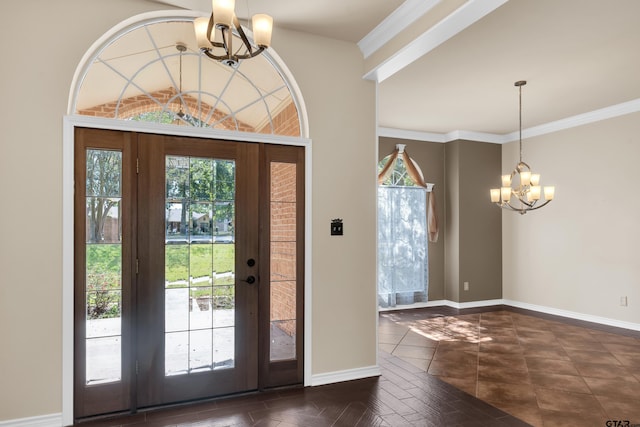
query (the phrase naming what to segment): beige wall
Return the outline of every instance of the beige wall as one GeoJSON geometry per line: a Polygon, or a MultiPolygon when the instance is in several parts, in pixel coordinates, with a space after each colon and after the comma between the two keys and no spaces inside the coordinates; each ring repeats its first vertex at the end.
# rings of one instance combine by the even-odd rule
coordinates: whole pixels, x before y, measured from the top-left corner
{"type": "Polygon", "coordinates": [[[0,128],[0,180],[3,184],[2,222],[5,226],[0,241],[0,329],[2,378],[0,382],[0,420],[61,412],[61,370],[62,232],[62,118],[66,110],[70,85],[76,66],[89,46],[112,26],[128,17],[150,9],[151,5],[141,1],[115,0],[108,2],[77,0],[66,0],[57,2],[28,1],[0,3],[0,39],[16,44],[11,50],[11,57],[3,60],[0,93],[12,102],[2,102],[0,113],[4,123],[0,128]],[[42,29],[38,31],[25,31],[27,20],[30,28],[42,29]]]}
{"type": "Polygon", "coordinates": [[[437,242],[428,244],[429,258],[429,279],[428,300],[440,300],[444,298],[444,246],[445,236],[444,200],[445,188],[444,165],[444,144],[438,143],[418,141],[381,137],[379,141],[379,161],[395,149],[396,144],[405,144],[407,151],[411,157],[421,168],[427,182],[435,184],[433,189],[436,199],[436,211],[440,226],[439,238],[437,242]]]}
{"type": "Polygon", "coordinates": [[[455,141],[446,144],[390,138],[379,138],[379,159],[390,153],[398,143],[406,144],[406,149],[421,167],[428,181],[436,184],[437,209],[440,225],[440,234],[438,242],[429,244],[429,300],[445,299],[456,302],[465,302],[498,299],[502,298],[501,235],[501,212],[489,200],[489,189],[499,183],[501,156],[500,145],[465,141],[455,141]],[[470,282],[469,290],[464,292],[463,285],[465,281],[470,282]]]}
{"type": "MultiPolygon", "coordinates": [[[[541,175],[541,185],[556,185],[556,199],[548,206],[523,216],[507,212],[503,213],[503,235],[504,297],[510,300],[640,324],[640,259],[637,254],[640,240],[640,201],[635,177],[640,157],[640,113],[620,117],[525,140],[523,160],[541,175]],[[628,296],[629,307],[620,307],[620,296],[628,296]]],[[[503,146],[502,166],[504,172],[513,169],[518,159],[517,142],[503,146]]]]}
{"type": "Polygon", "coordinates": [[[459,157],[460,145],[458,142],[448,143],[445,147],[445,174],[446,178],[445,193],[445,237],[446,235],[444,269],[445,285],[444,294],[446,299],[452,301],[459,301],[460,277],[460,260],[459,256],[460,250],[460,202],[459,191],[460,184],[459,173],[460,166],[459,157]]]}
{"type": "Polygon", "coordinates": [[[362,57],[357,45],[277,29],[274,33],[273,45],[289,68],[300,86],[308,109],[310,134],[313,144],[313,374],[323,373],[376,365],[376,281],[375,246],[376,226],[375,222],[376,192],[375,182],[376,147],[375,124],[375,88],[373,83],[362,79],[362,57]],[[333,218],[342,218],[344,222],[344,236],[330,236],[330,223],[333,218]]]}
{"type": "MultiPolygon", "coordinates": [[[[66,110],[70,85],[76,66],[91,44],[109,29],[123,20],[139,13],[165,7],[155,3],[138,0],[66,0],[55,2],[27,1],[0,3],[0,38],[18,43],[3,62],[0,92],[9,102],[1,102],[0,153],[0,179],[4,183],[1,222],[4,226],[0,246],[0,363],[2,370],[0,390],[0,421],[61,412],[62,340],[61,316],[62,262],[62,119],[66,110]],[[25,22],[41,31],[25,31],[25,22]]],[[[308,109],[313,150],[313,339],[312,370],[316,374],[369,366],[376,364],[375,295],[375,217],[367,213],[375,211],[375,92],[373,83],[361,80],[363,66],[361,56],[356,45],[275,29],[273,46],[290,68],[301,89],[308,109]],[[329,221],[337,216],[345,220],[345,232],[343,237],[329,237],[329,221]]]]}
{"type": "Polygon", "coordinates": [[[501,151],[500,145],[468,141],[455,141],[447,144],[445,149],[447,182],[447,226],[445,269],[445,294],[448,299],[458,302],[465,302],[496,299],[502,299],[501,231],[501,214],[499,209],[489,202],[489,189],[499,183],[501,151]],[[469,290],[465,291],[463,286],[464,282],[469,282],[469,290]]]}

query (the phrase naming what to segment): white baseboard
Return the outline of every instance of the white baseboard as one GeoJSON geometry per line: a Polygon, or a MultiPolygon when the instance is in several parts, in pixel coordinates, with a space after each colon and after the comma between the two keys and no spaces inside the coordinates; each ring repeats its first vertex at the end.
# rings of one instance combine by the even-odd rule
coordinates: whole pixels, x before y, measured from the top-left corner
{"type": "Polygon", "coordinates": [[[600,324],[632,330],[640,331],[640,324],[631,322],[622,321],[614,319],[603,317],[579,313],[555,308],[525,303],[509,300],[502,300],[504,305],[535,311],[558,316],[600,324]]]}
{"type": "Polygon", "coordinates": [[[622,321],[614,319],[565,310],[504,299],[487,300],[466,302],[461,303],[448,300],[437,300],[426,302],[417,303],[409,305],[386,308],[379,308],[380,312],[418,308],[445,306],[457,309],[462,309],[493,306],[498,305],[505,305],[553,315],[605,325],[631,330],[640,331],[640,324],[631,322],[622,321]]]}
{"type": "Polygon", "coordinates": [[[313,375],[311,379],[311,386],[317,386],[341,382],[379,376],[381,375],[380,368],[376,365],[372,366],[333,372],[325,373],[313,375]]]}
{"type": "Polygon", "coordinates": [[[444,301],[447,306],[458,309],[463,309],[472,308],[493,306],[498,305],[503,305],[505,300],[499,299],[495,299],[491,300],[487,300],[466,302],[459,303],[452,301],[446,300],[444,301]]]}
{"type": "Polygon", "coordinates": [[[434,300],[426,302],[419,302],[411,304],[384,308],[380,307],[378,308],[379,312],[383,312],[419,308],[425,308],[432,307],[447,306],[452,308],[461,309],[502,305],[505,301],[501,299],[495,299],[493,300],[489,300],[466,302],[461,303],[448,300],[434,300]]]}
{"type": "Polygon", "coordinates": [[[0,427],[62,427],[62,413],[54,414],[9,420],[5,421],[0,421],[0,427]]]}
{"type": "Polygon", "coordinates": [[[418,308],[435,307],[445,305],[450,301],[444,300],[432,300],[434,301],[422,302],[417,302],[412,304],[392,307],[378,307],[378,312],[394,311],[398,310],[418,308]]]}

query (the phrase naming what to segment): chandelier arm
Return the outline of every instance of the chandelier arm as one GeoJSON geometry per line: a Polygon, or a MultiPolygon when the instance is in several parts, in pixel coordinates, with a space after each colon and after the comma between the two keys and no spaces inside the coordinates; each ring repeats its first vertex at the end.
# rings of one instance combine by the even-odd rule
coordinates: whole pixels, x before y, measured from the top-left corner
{"type": "Polygon", "coordinates": [[[529,211],[539,209],[545,206],[549,203],[551,202],[551,200],[547,200],[542,204],[538,206],[535,206],[531,205],[531,207],[525,208],[518,208],[513,206],[508,202],[496,202],[495,204],[501,208],[506,209],[524,214],[529,211]]]}
{"type": "Polygon", "coordinates": [[[516,196],[518,200],[519,201],[523,204],[531,208],[535,205],[536,201],[531,202],[531,203],[521,198],[520,196],[516,196]]]}
{"type": "Polygon", "coordinates": [[[520,212],[529,210],[531,208],[523,208],[521,207],[519,208],[512,206],[508,201],[507,204],[512,210],[520,212]]]}
{"type": "Polygon", "coordinates": [[[503,209],[505,209],[517,212],[523,213],[523,211],[527,211],[526,210],[512,206],[509,202],[497,202],[496,205],[503,209]]]}
{"type": "MultiPolygon", "coordinates": [[[[250,56],[246,56],[248,57],[252,57],[255,55],[251,55],[253,49],[252,48],[251,44],[248,39],[239,22],[238,18],[234,14],[233,23],[238,33],[250,56]]],[[[238,56],[239,59],[243,56],[238,56]]]]}
{"type": "Polygon", "coordinates": [[[543,207],[552,201],[550,200],[546,200],[543,204],[533,207],[527,210],[535,210],[543,207]]]}
{"type": "Polygon", "coordinates": [[[224,60],[229,59],[228,55],[216,55],[212,53],[211,49],[203,49],[202,52],[210,58],[216,60],[216,61],[220,61],[224,60]]]}
{"type": "Polygon", "coordinates": [[[233,33],[230,27],[221,27],[222,39],[222,41],[223,47],[226,53],[226,57],[230,59],[232,58],[232,45],[233,33]]]}
{"type": "Polygon", "coordinates": [[[212,37],[212,35],[215,35],[214,30],[214,21],[213,12],[212,12],[209,19],[207,27],[207,31],[206,33],[207,39],[213,46],[217,46],[218,44],[219,43],[213,41],[215,37],[212,37]]]}
{"type": "Polygon", "coordinates": [[[257,56],[265,50],[265,48],[264,47],[260,47],[260,48],[251,52],[250,54],[236,55],[234,56],[238,59],[248,59],[257,56]]]}

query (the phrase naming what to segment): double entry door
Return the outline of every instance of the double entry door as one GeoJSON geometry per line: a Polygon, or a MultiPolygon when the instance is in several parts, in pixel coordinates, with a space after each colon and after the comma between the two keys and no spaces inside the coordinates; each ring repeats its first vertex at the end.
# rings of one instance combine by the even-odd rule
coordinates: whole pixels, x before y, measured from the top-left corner
{"type": "Polygon", "coordinates": [[[189,401],[278,386],[303,383],[304,148],[79,128],[75,131],[74,414],[75,419],[189,401]]]}

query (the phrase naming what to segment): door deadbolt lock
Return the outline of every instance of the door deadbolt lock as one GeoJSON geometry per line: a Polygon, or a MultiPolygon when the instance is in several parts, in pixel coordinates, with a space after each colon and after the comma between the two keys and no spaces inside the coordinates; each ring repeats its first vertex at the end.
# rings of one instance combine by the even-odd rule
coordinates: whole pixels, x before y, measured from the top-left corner
{"type": "Polygon", "coordinates": [[[255,266],[256,262],[255,259],[251,258],[247,260],[247,264],[250,268],[251,267],[255,266]]]}

